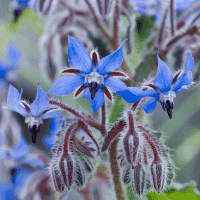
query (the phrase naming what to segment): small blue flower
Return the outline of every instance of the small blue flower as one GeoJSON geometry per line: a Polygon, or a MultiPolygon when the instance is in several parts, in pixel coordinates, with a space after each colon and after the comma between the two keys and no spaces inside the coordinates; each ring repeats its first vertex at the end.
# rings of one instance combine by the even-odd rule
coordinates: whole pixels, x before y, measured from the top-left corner
{"type": "Polygon", "coordinates": [[[12,73],[18,68],[20,61],[21,53],[19,49],[14,43],[10,42],[8,45],[8,47],[6,55],[6,62],[1,60],[0,63],[0,89],[4,86],[11,82],[12,78],[12,73]]]}
{"type": "Polygon", "coordinates": [[[165,112],[166,110],[170,119],[172,118],[172,110],[174,106],[174,102],[173,101],[176,96],[177,93],[187,89],[187,85],[191,84],[192,80],[192,74],[191,70],[193,69],[194,64],[194,60],[191,53],[189,53],[186,60],[186,67],[185,71],[184,69],[179,71],[173,76],[171,71],[169,67],[160,59],[158,55],[157,54],[158,64],[158,69],[156,77],[153,83],[150,83],[145,86],[147,86],[145,91],[142,91],[135,87],[131,87],[124,91],[121,91],[115,92],[120,95],[129,103],[134,103],[138,101],[143,97],[151,97],[146,103],[142,103],[141,105],[145,112],[148,114],[152,113],[155,109],[158,101],[160,102],[162,107],[165,112]],[[152,88],[154,89],[149,89],[152,88]]]}
{"type": "Polygon", "coordinates": [[[31,0],[9,0],[11,5],[13,9],[14,18],[14,22],[16,22],[21,14],[26,8],[30,6],[30,4],[31,0]]]}
{"type": "Polygon", "coordinates": [[[112,101],[112,96],[108,88],[113,92],[119,91],[127,89],[126,85],[122,81],[112,76],[126,76],[122,72],[118,72],[114,71],[116,69],[120,67],[122,63],[123,57],[123,45],[124,41],[121,45],[115,52],[110,55],[103,58],[99,61],[99,57],[96,51],[91,52],[91,58],[87,53],[82,43],[78,40],[72,37],[68,36],[68,59],[71,66],[76,69],[71,68],[63,71],[63,73],[72,73],[76,74],[69,77],[63,77],[58,80],[52,87],[47,94],[52,94],[56,95],[61,96],[69,94],[78,88],[75,95],[76,96],[84,90],[83,97],[89,99],[92,106],[93,111],[96,112],[102,105],[104,101],[104,92],[108,98],[112,101]]]}
{"type": "Polygon", "coordinates": [[[37,157],[35,156],[36,157],[31,156],[30,149],[29,151],[29,146],[24,138],[20,134],[18,140],[15,146],[12,146],[12,147],[3,143],[3,136],[1,132],[0,133],[0,159],[6,162],[7,167],[11,169],[15,169],[20,166],[24,165],[28,165],[39,168],[43,168],[45,167],[45,163],[37,157]]]}
{"type": "Polygon", "coordinates": [[[21,88],[21,92],[19,94],[18,90],[11,85],[9,87],[7,102],[9,108],[14,111],[18,112],[20,114],[25,117],[25,121],[28,125],[29,132],[32,133],[32,141],[34,144],[36,140],[36,136],[40,131],[40,124],[43,123],[43,119],[54,118],[61,118],[63,119],[62,115],[56,110],[58,109],[54,107],[50,107],[49,103],[49,99],[48,97],[42,89],[38,83],[36,98],[30,106],[26,101],[22,101],[21,98],[23,90],[21,88]]]}

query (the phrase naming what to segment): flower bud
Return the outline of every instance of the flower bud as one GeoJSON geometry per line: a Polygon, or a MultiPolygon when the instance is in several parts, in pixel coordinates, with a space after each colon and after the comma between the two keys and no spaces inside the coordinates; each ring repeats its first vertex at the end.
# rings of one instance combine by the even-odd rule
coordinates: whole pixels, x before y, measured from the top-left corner
{"type": "Polygon", "coordinates": [[[139,139],[137,135],[136,134],[128,133],[124,138],[123,142],[124,146],[124,150],[125,150],[126,157],[128,161],[132,166],[132,168],[135,164],[136,156],[138,152],[139,143],[139,139]]]}
{"type": "Polygon", "coordinates": [[[54,165],[56,164],[52,165],[51,174],[52,172],[52,177],[55,188],[58,192],[63,192],[64,190],[64,183],[60,173],[56,165],[54,165]]]}
{"type": "Polygon", "coordinates": [[[86,174],[84,170],[84,166],[79,162],[77,162],[75,169],[75,181],[78,186],[83,186],[86,182],[86,174]]]}
{"type": "Polygon", "coordinates": [[[159,194],[160,192],[163,188],[163,187],[165,184],[166,177],[167,173],[167,167],[165,162],[164,161],[156,162],[154,161],[151,166],[151,173],[152,175],[154,188],[156,189],[159,194]]]}
{"type": "Polygon", "coordinates": [[[145,176],[146,178],[145,172],[141,166],[139,165],[135,167],[134,168],[134,186],[135,190],[139,197],[142,193],[143,193],[145,185],[145,176]]]}
{"type": "Polygon", "coordinates": [[[114,0],[97,0],[97,3],[100,15],[102,16],[103,20],[105,20],[107,15],[110,13],[113,1],[114,0]]]}
{"type": "Polygon", "coordinates": [[[70,155],[68,154],[63,156],[62,156],[59,163],[59,167],[61,172],[61,175],[65,184],[68,189],[70,189],[71,184],[72,186],[74,172],[73,161],[70,155]]]}
{"type": "Polygon", "coordinates": [[[34,8],[33,9],[38,13],[41,13],[42,15],[46,16],[52,12],[55,8],[56,5],[58,1],[56,0],[36,0],[32,1],[30,6],[34,8]]]}

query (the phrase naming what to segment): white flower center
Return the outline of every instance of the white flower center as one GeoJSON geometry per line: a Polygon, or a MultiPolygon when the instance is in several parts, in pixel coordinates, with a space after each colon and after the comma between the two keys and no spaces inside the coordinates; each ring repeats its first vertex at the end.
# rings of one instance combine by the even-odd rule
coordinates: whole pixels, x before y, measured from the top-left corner
{"type": "Polygon", "coordinates": [[[28,126],[33,127],[33,125],[36,125],[38,127],[42,122],[40,117],[36,119],[35,117],[31,116],[26,118],[25,119],[25,123],[29,124],[28,125],[28,126]]]}
{"type": "Polygon", "coordinates": [[[94,71],[92,72],[88,75],[85,77],[85,85],[87,83],[91,83],[96,82],[98,84],[104,84],[104,80],[103,76],[101,76],[98,72],[94,71]]]}
{"type": "Polygon", "coordinates": [[[167,94],[160,93],[160,101],[164,102],[162,101],[166,102],[168,99],[170,102],[174,102],[173,101],[176,96],[176,93],[170,90],[167,94]]]}

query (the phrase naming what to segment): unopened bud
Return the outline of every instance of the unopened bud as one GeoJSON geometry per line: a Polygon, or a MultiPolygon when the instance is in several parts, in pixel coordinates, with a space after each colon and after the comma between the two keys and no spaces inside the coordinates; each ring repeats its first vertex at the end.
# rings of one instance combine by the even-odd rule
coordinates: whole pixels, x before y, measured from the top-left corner
{"type": "Polygon", "coordinates": [[[97,0],[97,3],[100,15],[101,15],[103,19],[104,21],[109,13],[110,13],[113,1],[114,0],[97,0]]]}
{"type": "Polygon", "coordinates": [[[145,172],[141,166],[138,166],[134,167],[134,186],[135,190],[139,197],[142,193],[143,193],[145,185],[145,172]]]}
{"type": "Polygon", "coordinates": [[[45,16],[49,14],[54,10],[57,3],[57,0],[33,0],[35,1],[31,2],[31,8],[32,6],[34,10],[38,13],[43,14],[41,15],[45,16]]]}
{"type": "Polygon", "coordinates": [[[159,194],[161,190],[162,190],[165,183],[167,171],[167,167],[165,162],[164,161],[156,162],[154,161],[151,166],[151,173],[152,175],[154,188],[156,189],[159,194]]]}
{"type": "Polygon", "coordinates": [[[55,188],[58,192],[63,192],[64,190],[64,183],[60,173],[57,167],[55,166],[57,165],[53,165],[52,168],[51,172],[52,174],[53,181],[55,188]]]}
{"type": "Polygon", "coordinates": [[[73,168],[74,169],[73,165],[73,161],[70,155],[64,155],[66,156],[62,156],[59,163],[59,166],[63,180],[67,188],[70,189],[71,184],[72,186],[73,178],[73,170],[74,172],[73,168]]]}
{"type": "Polygon", "coordinates": [[[128,161],[132,166],[132,168],[135,164],[136,156],[138,152],[139,143],[139,139],[136,132],[135,132],[136,134],[129,133],[125,136],[123,141],[124,145],[124,149],[125,151],[126,157],[128,161]]]}

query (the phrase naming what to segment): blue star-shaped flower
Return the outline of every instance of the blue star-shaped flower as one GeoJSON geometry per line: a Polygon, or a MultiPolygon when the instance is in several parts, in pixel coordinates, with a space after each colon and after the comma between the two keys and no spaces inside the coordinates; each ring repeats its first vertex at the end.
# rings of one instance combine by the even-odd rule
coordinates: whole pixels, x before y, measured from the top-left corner
{"type": "Polygon", "coordinates": [[[187,85],[191,84],[192,80],[192,74],[191,70],[193,69],[194,64],[194,60],[191,53],[189,53],[186,60],[186,69],[181,70],[178,72],[173,76],[171,71],[169,67],[160,59],[158,55],[157,54],[158,64],[158,69],[156,77],[153,83],[148,84],[144,91],[142,91],[135,87],[131,87],[124,91],[120,91],[116,92],[118,94],[122,96],[126,101],[130,103],[134,103],[138,101],[143,97],[151,97],[146,103],[142,103],[141,105],[145,112],[148,114],[152,113],[155,109],[158,101],[160,102],[162,107],[165,112],[166,110],[170,119],[172,118],[172,110],[174,106],[173,100],[178,92],[182,91],[187,89],[187,85]],[[154,88],[152,89],[149,88],[154,88]]]}
{"type": "Polygon", "coordinates": [[[61,114],[56,110],[58,109],[54,107],[50,107],[49,103],[49,99],[48,97],[42,89],[38,83],[36,98],[30,106],[26,101],[22,101],[21,98],[23,90],[19,93],[18,90],[11,85],[9,87],[7,102],[9,108],[14,111],[18,112],[20,114],[25,117],[25,122],[28,124],[29,132],[32,133],[32,141],[34,144],[36,140],[36,136],[40,131],[40,124],[43,123],[43,119],[54,118],[63,118],[61,114]]]}
{"type": "Polygon", "coordinates": [[[123,57],[123,42],[119,48],[115,52],[110,55],[103,58],[98,62],[98,53],[94,50],[91,54],[91,58],[87,53],[82,43],[76,39],[72,37],[68,36],[68,59],[70,64],[74,69],[71,68],[63,71],[63,73],[72,73],[76,74],[69,77],[63,77],[58,80],[52,87],[47,94],[52,94],[56,95],[61,96],[69,94],[78,88],[75,95],[76,96],[84,90],[83,97],[89,99],[92,106],[93,111],[96,112],[102,105],[104,101],[104,92],[108,98],[112,101],[112,96],[108,88],[113,92],[119,91],[127,89],[126,85],[120,80],[113,77],[114,76],[127,76],[123,73],[114,71],[116,69],[120,67],[122,63],[123,57]]]}
{"type": "Polygon", "coordinates": [[[31,0],[9,0],[11,4],[11,5],[13,8],[14,22],[18,22],[16,21],[20,18],[19,17],[26,8],[30,6],[30,4],[31,0]]]}
{"type": "Polygon", "coordinates": [[[14,43],[10,42],[8,45],[8,47],[6,55],[6,62],[1,60],[0,63],[0,89],[4,86],[8,84],[11,80],[12,74],[17,68],[20,62],[20,60],[21,54],[19,49],[14,43]]]}

